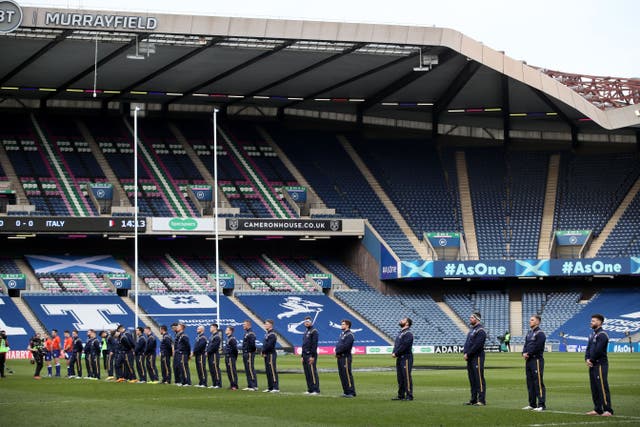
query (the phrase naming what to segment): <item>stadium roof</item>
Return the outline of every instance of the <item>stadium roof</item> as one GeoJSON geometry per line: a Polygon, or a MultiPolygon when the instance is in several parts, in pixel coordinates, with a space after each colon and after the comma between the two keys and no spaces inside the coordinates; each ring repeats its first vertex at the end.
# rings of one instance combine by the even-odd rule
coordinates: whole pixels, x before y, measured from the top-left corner
{"type": "Polygon", "coordinates": [[[0,35],[0,98],[33,99],[48,102],[55,100],[94,100],[102,102],[144,102],[171,109],[182,104],[214,104],[223,108],[272,107],[282,114],[295,110],[318,111],[335,115],[350,115],[361,121],[363,117],[483,127],[572,132],[612,130],[630,134],[630,128],[640,129],[640,105],[602,110],[567,86],[536,68],[498,52],[452,29],[441,28],[248,18],[125,13],[24,7],[21,25],[12,32],[0,35]]]}

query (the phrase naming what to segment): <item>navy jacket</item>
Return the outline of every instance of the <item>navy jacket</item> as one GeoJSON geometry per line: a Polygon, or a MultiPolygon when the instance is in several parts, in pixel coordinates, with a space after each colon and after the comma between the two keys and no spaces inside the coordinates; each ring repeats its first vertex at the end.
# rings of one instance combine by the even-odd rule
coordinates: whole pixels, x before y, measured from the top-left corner
{"type": "Polygon", "coordinates": [[[94,338],[90,346],[90,354],[94,356],[100,356],[102,351],[101,339],[99,338],[94,338]]]}
{"type": "Polygon", "coordinates": [[[256,341],[255,333],[250,329],[249,329],[245,331],[245,334],[243,339],[242,348],[243,353],[248,353],[255,352],[256,350],[256,345],[255,341],[256,341]]]}
{"type": "Polygon", "coordinates": [[[84,348],[84,352],[85,356],[89,356],[92,354],[92,350],[94,339],[92,338],[88,338],[86,344],[84,348]]]}
{"type": "Polygon", "coordinates": [[[113,336],[109,335],[107,339],[107,348],[108,352],[113,353],[117,352],[118,343],[117,339],[113,336]]]}
{"type": "Polygon", "coordinates": [[[125,332],[120,335],[119,346],[119,350],[123,352],[128,352],[133,350],[135,346],[135,344],[132,336],[129,332],[125,332]]]}
{"type": "Polygon", "coordinates": [[[317,352],[319,332],[312,326],[311,328],[307,328],[305,332],[303,337],[302,350],[302,355],[305,356],[317,357],[317,352]]]}
{"type": "Polygon", "coordinates": [[[162,337],[160,345],[160,353],[165,356],[172,356],[173,352],[173,341],[171,337],[168,333],[164,333],[162,337]]]}
{"type": "Polygon", "coordinates": [[[479,356],[484,354],[484,346],[486,339],[486,332],[482,324],[478,323],[471,329],[467,336],[463,351],[464,354],[467,354],[468,358],[479,356]]]}
{"type": "Polygon", "coordinates": [[[145,352],[146,355],[156,355],[157,343],[156,337],[152,334],[151,334],[147,336],[147,340],[145,352]]]}
{"type": "Polygon", "coordinates": [[[176,346],[175,353],[185,355],[183,354],[189,355],[191,352],[191,348],[189,338],[185,333],[179,333],[176,337],[176,346]]]}
{"type": "Polygon", "coordinates": [[[339,340],[335,348],[335,354],[338,356],[350,356],[354,341],[354,336],[350,329],[342,332],[340,336],[339,340]]]}
{"type": "Polygon", "coordinates": [[[143,336],[145,335],[141,335],[137,338],[135,348],[135,354],[138,355],[144,354],[146,350],[147,339],[143,336]]]}
{"type": "Polygon", "coordinates": [[[412,354],[412,349],[414,338],[412,333],[409,328],[406,328],[401,331],[395,339],[394,348],[392,353],[399,357],[406,355],[412,354]]]}
{"type": "Polygon", "coordinates": [[[207,341],[207,346],[206,350],[207,354],[214,354],[219,352],[220,348],[221,341],[220,330],[216,333],[211,335],[211,336],[208,342],[207,341]]]}
{"type": "Polygon", "coordinates": [[[607,350],[609,338],[606,332],[601,327],[591,332],[585,354],[585,360],[590,360],[594,364],[604,364],[608,363],[607,350]]]}
{"type": "Polygon", "coordinates": [[[206,337],[202,334],[198,334],[196,338],[194,343],[193,350],[194,355],[201,355],[205,354],[206,349],[207,345],[207,341],[206,337]]]}
{"type": "Polygon", "coordinates": [[[522,353],[528,353],[530,357],[537,358],[543,357],[545,347],[546,337],[545,333],[538,327],[536,327],[528,332],[525,339],[525,342],[522,353]]]}
{"type": "Polygon", "coordinates": [[[238,354],[238,349],[236,337],[232,336],[227,339],[227,342],[225,348],[225,354],[228,358],[229,357],[237,358],[238,354]]]}
{"type": "Polygon", "coordinates": [[[274,330],[273,330],[266,332],[265,338],[262,349],[262,354],[266,354],[275,353],[276,349],[277,337],[274,330]]]}
{"type": "Polygon", "coordinates": [[[77,354],[81,354],[83,351],[83,343],[80,337],[78,336],[73,339],[73,352],[77,354]]]}

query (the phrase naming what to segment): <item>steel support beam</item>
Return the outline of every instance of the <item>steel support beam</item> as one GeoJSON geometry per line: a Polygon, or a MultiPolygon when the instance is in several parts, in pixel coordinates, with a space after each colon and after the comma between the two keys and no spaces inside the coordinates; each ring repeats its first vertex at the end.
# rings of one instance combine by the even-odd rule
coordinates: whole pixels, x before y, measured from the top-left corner
{"type": "Polygon", "coordinates": [[[509,145],[511,141],[510,135],[511,125],[510,113],[511,113],[510,105],[509,82],[509,77],[505,75],[501,75],[502,97],[502,104],[501,108],[503,125],[503,133],[504,143],[505,147],[509,145]]]}
{"type": "Polygon", "coordinates": [[[455,97],[464,87],[480,67],[479,63],[472,60],[468,60],[459,73],[455,77],[434,104],[434,110],[439,114],[441,114],[455,97]]]}
{"type": "Polygon", "coordinates": [[[295,43],[297,40],[289,40],[270,50],[256,56],[209,79],[183,92],[183,95],[172,98],[165,102],[167,105],[178,101],[186,97],[191,95],[199,90],[204,88],[237,72],[268,57],[273,55],[295,43]]]}

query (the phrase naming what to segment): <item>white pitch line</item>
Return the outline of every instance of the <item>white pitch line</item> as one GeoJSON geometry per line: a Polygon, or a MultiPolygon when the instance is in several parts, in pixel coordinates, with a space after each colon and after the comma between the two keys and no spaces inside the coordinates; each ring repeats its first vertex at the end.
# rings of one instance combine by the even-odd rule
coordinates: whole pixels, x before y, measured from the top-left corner
{"type": "MultiPolygon", "coordinates": [[[[552,410],[546,410],[543,412],[550,413],[562,414],[575,415],[579,415],[590,416],[585,413],[581,412],[560,411],[552,410]]],[[[634,416],[619,415],[615,415],[611,418],[620,420],[621,419],[636,420],[640,420],[640,417],[634,416]]]]}
{"type": "MultiPolygon", "coordinates": [[[[559,426],[582,425],[591,425],[610,424],[610,421],[596,421],[594,422],[579,422],[557,423],[544,423],[532,424],[526,425],[529,427],[536,427],[559,426]]],[[[631,420],[617,420],[616,423],[634,423],[637,421],[631,420]]]]}

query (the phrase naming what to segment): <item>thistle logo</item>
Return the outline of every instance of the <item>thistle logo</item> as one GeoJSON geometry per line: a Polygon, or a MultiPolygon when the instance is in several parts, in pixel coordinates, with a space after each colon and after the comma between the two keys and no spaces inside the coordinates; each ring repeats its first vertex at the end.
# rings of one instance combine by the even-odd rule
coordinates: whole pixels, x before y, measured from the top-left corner
{"type": "Polygon", "coordinates": [[[11,0],[4,0],[0,2],[0,33],[9,33],[15,30],[19,27],[22,22],[23,18],[23,14],[20,6],[15,2],[11,0]]]}

